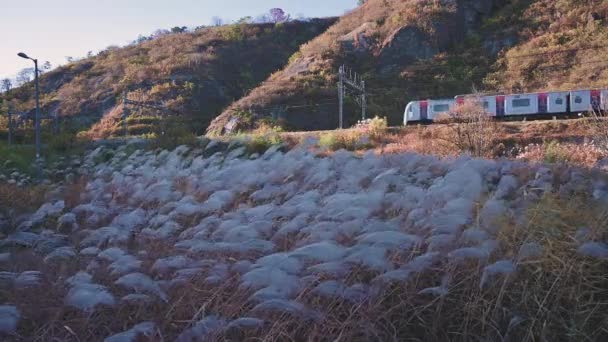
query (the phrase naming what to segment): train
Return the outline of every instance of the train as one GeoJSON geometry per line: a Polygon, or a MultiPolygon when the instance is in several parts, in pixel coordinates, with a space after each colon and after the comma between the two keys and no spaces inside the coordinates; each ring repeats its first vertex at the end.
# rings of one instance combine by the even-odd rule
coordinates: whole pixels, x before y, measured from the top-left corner
{"type": "Polygon", "coordinates": [[[483,105],[489,115],[498,118],[506,118],[551,115],[551,116],[583,114],[592,111],[608,111],[608,89],[588,89],[586,90],[558,91],[502,95],[482,95],[472,94],[456,96],[452,99],[433,99],[409,102],[405,109],[403,124],[414,123],[429,123],[442,114],[451,113],[468,99],[474,99],[483,105]]]}

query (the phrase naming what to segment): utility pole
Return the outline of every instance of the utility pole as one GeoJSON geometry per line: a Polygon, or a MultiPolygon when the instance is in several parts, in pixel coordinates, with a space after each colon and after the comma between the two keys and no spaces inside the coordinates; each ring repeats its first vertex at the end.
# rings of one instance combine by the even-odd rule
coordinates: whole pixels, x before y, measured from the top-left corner
{"type": "Polygon", "coordinates": [[[339,82],[338,86],[339,102],[339,129],[343,129],[343,113],[344,91],[344,66],[340,66],[339,73],[339,82]]]}
{"type": "Polygon", "coordinates": [[[40,115],[39,92],[39,80],[38,61],[37,59],[33,59],[35,66],[35,94],[36,108],[35,125],[36,159],[40,161],[41,151],[41,144],[40,119],[41,121],[40,115]]]}
{"type": "Polygon", "coordinates": [[[339,71],[339,81],[338,85],[339,103],[339,128],[343,129],[344,100],[347,89],[353,93],[354,93],[355,101],[360,105],[362,112],[362,120],[366,120],[367,103],[367,99],[365,86],[365,82],[361,76],[349,69],[347,74],[346,65],[341,65],[339,71]]]}
{"type": "Polygon", "coordinates": [[[8,106],[8,144],[11,145],[12,145],[13,128],[12,119],[12,106],[10,103],[8,106]]]}
{"type": "Polygon", "coordinates": [[[128,133],[127,121],[128,113],[128,102],[127,93],[125,90],[123,93],[123,124],[124,136],[127,137],[128,133]]]}
{"type": "Polygon", "coordinates": [[[58,111],[56,110],[53,117],[53,124],[54,132],[55,134],[59,134],[59,118],[58,111]]]}
{"type": "Polygon", "coordinates": [[[362,118],[362,120],[365,120],[366,118],[367,102],[365,88],[365,81],[361,81],[361,86],[363,91],[361,97],[362,118]]]}

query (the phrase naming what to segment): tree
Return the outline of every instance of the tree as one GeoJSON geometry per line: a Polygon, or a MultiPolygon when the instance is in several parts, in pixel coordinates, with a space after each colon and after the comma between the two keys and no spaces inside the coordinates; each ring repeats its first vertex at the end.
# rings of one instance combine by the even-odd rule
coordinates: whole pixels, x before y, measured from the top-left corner
{"type": "Polygon", "coordinates": [[[75,58],[74,60],[74,57],[70,56],[66,56],[65,58],[68,63],[70,63],[74,62],[75,58]]]}
{"type": "Polygon", "coordinates": [[[12,82],[10,79],[6,78],[2,80],[0,85],[2,90],[7,93],[11,90],[12,86],[12,82]]]}
{"type": "Polygon", "coordinates": [[[168,34],[170,33],[170,31],[165,29],[158,29],[150,36],[150,40],[153,39],[155,39],[168,34]]]}
{"type": "Polygon", "coordinates": [[[358,6],[360,6],[366,3],[368,1],[366,0],[358,0],[358,6]]]}
{"type": "Polygon", "coordinates": [[[237,24],[247,24],[252,23],[253,19],[251,16],[247,16],[240,18],[237,22],[237,24]]]}
{"type": "Polygon", "coordinates": [[[187,28],[186,26],[178,27],[180,26],[176,26],[170,29],[171,33],[181,33],[186,32],[187,28]]]}
{"type": "Polygon", "coordinates": [[[52,69],[52,65],[49,61],[45,61],[39,69],[39,74],[41,74],[52,69]]]}
{"type": "Polygon", "coordinates": [[[33,79],[34,73],[35,73],[34,68],[25,68],[18,72],[16,79],[18,85],[22,85],[27,83],[31,81],[33,79]]]}
{"type": "Polygon", "coordinates": [[[273,23],[281,23],[286,22],[290,20],[290,16],[285,13],[281,8],[272,8],[270,11],[270,16],[273,23]]]}

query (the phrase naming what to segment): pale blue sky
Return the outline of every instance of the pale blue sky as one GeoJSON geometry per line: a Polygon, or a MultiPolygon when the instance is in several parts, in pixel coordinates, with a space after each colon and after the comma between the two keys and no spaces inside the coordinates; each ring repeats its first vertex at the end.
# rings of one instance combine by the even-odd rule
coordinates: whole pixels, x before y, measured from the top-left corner
{"type": "Polygon", "coordinates": [[[274,7],[282,8],[294,17],[301,14],[307,17],[319,17],[339,15],[356,7],[357,0],[0,0],[0,78],[13,77],[19,69],[32,66],[32,62],[16,57],[20,50],[42,61],[49,61],[55,66],[65,63],[65,56],[82,57],[89,51],[96,52],[110,45],[123,45],[135,39],[140,34],[148,35],[157,29],[178,26],[187,26],[191,27],[210,24],[212,17],[217,16],[229,20],[234,20],[246,16],[256,16],[265,12],[274,7]]]}

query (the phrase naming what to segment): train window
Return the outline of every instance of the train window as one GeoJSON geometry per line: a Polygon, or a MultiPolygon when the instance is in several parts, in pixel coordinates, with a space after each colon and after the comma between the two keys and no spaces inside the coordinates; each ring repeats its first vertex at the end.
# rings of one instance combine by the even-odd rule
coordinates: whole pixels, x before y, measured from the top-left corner
{"type": "Polygon", "coordinates": [[[484,101],[483,104],[484,109],[488,109],[489,107],[489,103],[488,101],[484,101]]]}
{"type": "Polygon", "coordinates": [[[578,104],[581,104],[583,100],[582,101],[582,97],[578,96],[577,97],[576,95],[575,100],[574,102],[578,104]]]}
{"type": "Polygon", "coordinates": [[[558,105],[563,105],[563,101],[564,102],[562,98],[558,98],[555,100],[555,104],[558,105]]]}
{"type": "Polygon", "coordinates": [[[433,107],[433,111],[436,112],[445,112],[449,111],[449,105],[447,104],[440,104],[438,105],[434,105],[433,107]]]}
{"type": "Polygon", "coordinates": [[[531,102],[530,99],[514,99],[512,102],[512,104],[514,108],[521,107],[529,107],[531,102]]]}

